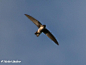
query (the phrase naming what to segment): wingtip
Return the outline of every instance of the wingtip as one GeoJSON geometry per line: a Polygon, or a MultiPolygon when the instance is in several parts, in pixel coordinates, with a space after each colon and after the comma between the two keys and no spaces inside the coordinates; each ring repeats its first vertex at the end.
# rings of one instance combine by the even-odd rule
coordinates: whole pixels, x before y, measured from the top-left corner
{"type": "Polygon", "coordinates": [[[26,15],[28,14],[23,14],[26,15]]]}
{"type": "Polygon", "coordinates": [[[60,45],[58,44],[57,44],[58,46],[60,45]]]}
{"type": "Polygon", "coordinates": [[[56,43],[59,47],[59,43],[57,42],[56,43]]]}
{"type": "Polygon", "coordinates": [[[58,46],[60,45],[56,43],[58,46]]]}

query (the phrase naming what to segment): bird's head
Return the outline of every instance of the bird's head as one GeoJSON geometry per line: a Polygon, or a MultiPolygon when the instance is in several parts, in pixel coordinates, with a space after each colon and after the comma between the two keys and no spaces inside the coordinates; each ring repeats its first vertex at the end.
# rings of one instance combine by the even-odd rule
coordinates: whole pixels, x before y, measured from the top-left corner
{"type": "Polygon", "coordinates": [[[46,27],[46,25],[42,25],[44,26],[45,29],[46,27]]]}

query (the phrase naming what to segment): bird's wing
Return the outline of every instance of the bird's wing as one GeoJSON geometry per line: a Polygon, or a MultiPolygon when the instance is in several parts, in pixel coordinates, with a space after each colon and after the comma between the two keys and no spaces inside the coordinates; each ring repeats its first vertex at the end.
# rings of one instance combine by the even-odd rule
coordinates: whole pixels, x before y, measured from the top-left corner
{"type": "Polygon", "coordinates": [[[46,29],[44,29],[43,32],[51,39],[58,45],[59,45],[59,44],[53,35],[46,29]]]}
{"type": "Polygon", "coordinates": [[[38,28],[42,25],[39,21],[32,17],[32,16],[25,14],[25,16],[26,16],[36,25],[37,25],[38,28]]]}

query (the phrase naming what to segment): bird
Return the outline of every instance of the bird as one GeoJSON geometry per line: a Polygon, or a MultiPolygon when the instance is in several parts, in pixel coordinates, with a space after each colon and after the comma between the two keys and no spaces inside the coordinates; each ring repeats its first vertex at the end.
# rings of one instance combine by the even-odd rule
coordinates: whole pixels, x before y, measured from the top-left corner
{"type": "Polygon", "coordinates": [[[27,14],[23,14],[32,21],[38,28],[38,29],[35,33],[35,34],[37,37],[43,32],[45,34],[53,41],[58,45],[60,44],[58,42],[51,32],[47,29],[46,30],[46,25],[43,25],[37,20],[31,16],[27,14]]]}

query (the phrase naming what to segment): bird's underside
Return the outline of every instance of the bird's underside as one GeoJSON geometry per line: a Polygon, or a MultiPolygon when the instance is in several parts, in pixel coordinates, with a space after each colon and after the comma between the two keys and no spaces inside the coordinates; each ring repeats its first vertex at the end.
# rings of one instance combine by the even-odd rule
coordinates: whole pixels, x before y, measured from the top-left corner
{"type": "Polygon", "coordinates": [[[43,32],[45,34],[58,45],[59,45],[56,39],[51,33],[52,32],[48,32],[50,31],[46,29],[46,25],[42,25],[39,21],[32,17],[32,16],[25,14],[35,25],[39,28],[37,32],[35,32],[35,34],[37,37],[43,32]]]}
{"type": "Polygon", "coordinates": [[[38,37],[42,32],[44,28],[45,30],[45,26],[41,25],[41,28],[40,26],[37,32],[35,32],[35,35],[38,37]]]}

